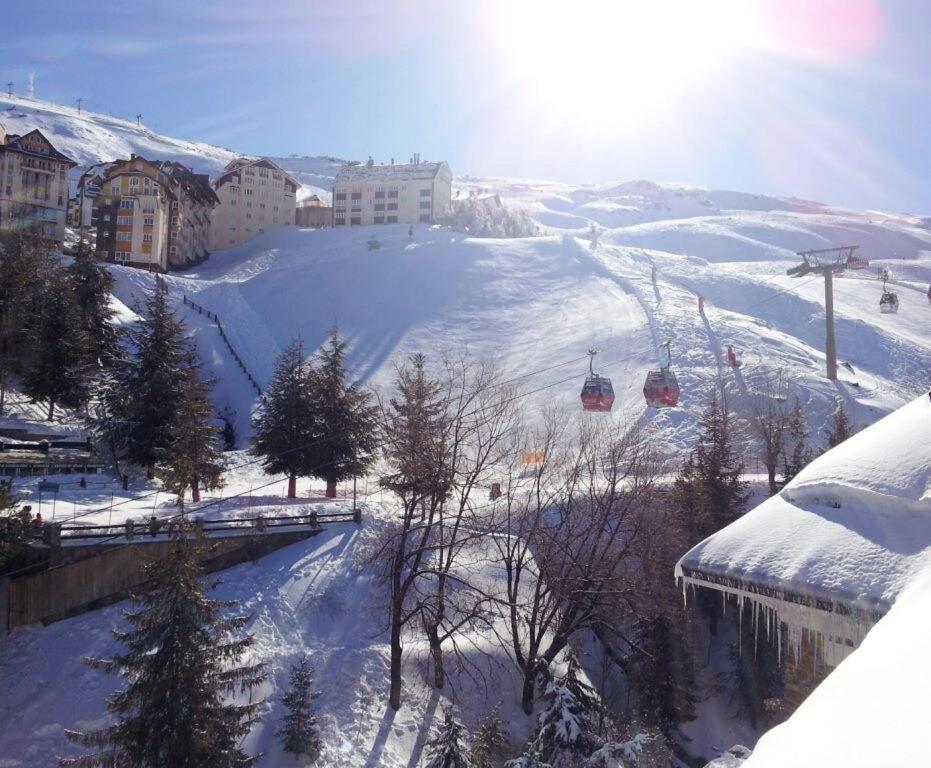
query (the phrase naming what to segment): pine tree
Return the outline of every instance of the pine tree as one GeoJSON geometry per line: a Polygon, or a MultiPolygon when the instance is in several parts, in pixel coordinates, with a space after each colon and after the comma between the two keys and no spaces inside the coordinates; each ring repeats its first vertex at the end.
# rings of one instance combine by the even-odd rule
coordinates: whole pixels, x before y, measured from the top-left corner
{"type": "Polygon", "coordinates": [[[22,381],[23,391],[34,401],[48,403],[48,420],[53,420],[56,403],[74,409],[86,403],[90,393],[91,381],[94,372],[95,350],[89,335],[83,326],[81,311],[74,294],[74,287],[66,272],[60,271],[48,282],[44,294],[41,315],[34,319],[36,350],[35,357],[22,381]]]}
{"type": "Polygon", "coordinates": [[[426,768],[474,768],[466,745],[465,728],[455,717],[451,706],[446,706],[444,710],[444,721],[437,735],[427,743],[428,760],[426,768]]]}
{"type": "Polygon", "coordinates": [[[549,764],[541,760],[538,754],[531,752],[526,752],[520,756],[506,762],[504,768],[553,768],[549,764]]]}
{"type": "Polygon", "coordinates": [[[304,359],[303,348],[300,342],[293,342],[279,357],[274,374],[266,393],[263,408],[255,419],[252,453],[264,458],[263,467],[267,474],[287,474],[289,478],[288,498],[296,498],[296,477],[309,475],[315,459],[308,444],[320,439],[313,413],[313,401],[311,396],[309,367],[304,359]]]}
{"type": "Polygon", "coordinates": [[[500,715],[499,707],[497,705],[484,717],[480,721],[474,736],[471,757],[474,768],[497,768],[509,746],[508,734],[500,715]]]}
{"type": "Polygon", "coordinates": [[[253,761],[237,745],[255,721],[261,702],[238,704],[224,702],[224,694],[248,691],[266,679],[262,664],[244,663],[242,658],[253,642],[252,635],[234,636],[247,624],[248,616],[221,617],[221,610],[235,604],[208,599],[197,556],[202,545],[185,532],[179,532],[169,555],[146,566],[147,587],[140,609],[125,612],[130,628],[113,632],[126,649],[107,660],[88,660],[91,666],[120,674],[127,684],[109,698],[108,710],[116,721],[100,730],[85,732],[66,731],[68,739],[94,751],[77,758],[59,758],[59,765],[86,768],[129,766],[136,768],[227,768],[250,765],[253,761]]]}
{"type": "Polygon", "coordinates": [[[558,678],[543,679],[542,684],[545,707],[539,717],[538,728],[530,749],[554,768],[570,765],[598,748],[602,742],[595,732],[595,720],[601,712],[601,703],[594,689],[583,679],[580,668],[574,654],[569,653],[566,673],[558,678]]]}
{"type": "Polygon", "coordinates": [[[23,563],[29,553],[28,543],[30,538],[30,530],[31,516],[30,508],[21,506],[19,497],[13,494],[11,488],[11,482],[5,481],[0,481],[0,573],[14,569],[23,563]]]}
{"type": "Polygon", "coordinates": [[[317,760],[321,749],[321,742],[317,720],[313,707],[313,701],[320,695],[312,689],[313,671],[308,658],[304,655],[297,666],[292,666],[290,685],[288,692],[282,697],[282,702],[288,711],[276,735],[280,737],[284,750],[297,756],[304,756],[309,764],[317,760]]]}
{"type": "Polygon", "coordinates": [[[851,436],[855,431],[850,421],[846,410],[842,402],[838,401],[837,406],[833,414],[830,424],[826,426],[824,430],[826,442],[823,452],[827,451],[843,442],[851,436]]]}
{"type": "Polygon", "coordinates": [[[117,454],[140,466],[146,467],[148,476],[154,476],[154,467],[160,452],[168,448],[171,441],[170,423],[184,396],[186,383],[183,372],[192,357],[190,342],[185,338],[182,324],[173,314],[168,305],[166,288],[160,279],[146,301],[146,318],[129,334],[134,353],[116,368],[104,395],[105,413],[101,426],[117,454]]]}
{"type": "Polygon", "coordinates": [[[312,408],[316,432],[323,438],[309,448],[308,453],[312,461],[311,475],[326,480],[328,497],[335,497],[337,482],[363,474],[372,462],[378,445],[376,409],[370,405],[370,395],[355,385],[348,384],[345,367],[346,345],[334,327],[328,342],[317,354],[310,378],[312,408]]]}
{"type": "Polygon", "coordinates": [[[789,414],[788,434],[790,450],[783,455],[783,473],[786,484],[790,481],[811,461],[812,453],[807,441],[810,434],[804,412],[797,397],[789,414]]]}
{"type": "Polygon", "coordinates": [[[693,535],[702,538],[724,527],[739,517],[750,495],[745,482],[741,480],[743,464],[734,445],[729,414],[714,391],[708,406],[699,421],[698,444],[688,458],[675,482],[673,497],[674,508],[682,520],[682,527],[693,535]]]}
{"type": "Polygon", "coordinates": [[[119,337],[112,323],[113,313],[110,302],[111,294],[114,282],[112,275],[95,257],[90,249],[82,243],[68,269],[83,319],[83,327],[96,351],[96,358],[99,366],[105,368],[112,366],[119,354],[119,337]]]}
{"type": "Polygon", "coordinates": [[[193,353],[180,371],[183,387],[181,399],[167,425],[167,445],[156,450],[158,473],[165,487],[177,495],[179,505],[183,508],[186,489],[191,488],[193,502],[200,502],[200,488],[202,484],[209,488],[215,487],[219,484],[220,459],[217,428],[213,422],[214,412],[209,397],[210,383],[201,379],[199,365],[193,353]]]}

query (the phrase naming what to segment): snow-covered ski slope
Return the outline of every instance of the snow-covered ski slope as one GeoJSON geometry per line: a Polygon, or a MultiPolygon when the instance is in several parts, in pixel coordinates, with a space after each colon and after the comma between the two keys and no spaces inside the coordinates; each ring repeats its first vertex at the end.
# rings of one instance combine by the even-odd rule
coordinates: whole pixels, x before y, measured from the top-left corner
{"type": "MultiPolygon", "coordinates": [[[[220,376],[216,400],[237,410],[245,436],[256,397],[211,323],[179,305],[182,291],[219,315],[239,355],[259,382],[267,382],[276,354],[296,336],[312,351],[335,321],[352,342],[350,362],[358,379],[384,384],[398,359],[413,352],[464,354],[498,360],[533,403],[576,403],[588,348],[599,348],[598,366],[612,378],[619,395],[615,418],[645,417],[668,434],[673,446],[687,446],[693,436],[695,418],[715,384],[726,386],[736,411],[761,380],[783,371],[817,431],[840,397],[847,402],[860,426],[910,400],[928,381],[931,368],[931,305],[924,294],[931,279],[931,228],[927,219],[908,215],[843,209],[803,200],[640,181],[600,186],[462,176],[455,183],[458,195],[476,188],[498,192],[508,205],[526,207],[541,228],[542,237],[510,240],[481,239],[420,226],[411,242],[404,225],[357,229],[268,233],[237,249],[219,252],[197,270],[168,277],[181,312],[188,318],[209,369],[220,376]],[[823,378],[824,313],[821,280],[787,278],[797,250],[858,243],[872,268],[834,281],[842,380],[834,385],[823,378]],[[669,339],[682,390],[681,408],[660,412],[644,410],[640,392],[646,372],[665,361],[661,344],[669,339]],[[897,315],[880,315],[878,267],[891,268],[902,307],[897,315]],[[745,364],[737,372],[726,365],[725,352],[730,343],[745,364]],[[599,247],[592,252],[586,238],[593,223],[601,230],[599,247]],[[705,298],[705,315],[697,312],[698,294],[705,298]],[[370,251],[367,242],[374,235],[381,247],[370,251]],[[649,278],[656,265],[657,285],[649,278]]],[[[0,119],[9,131],[22,132],[38,126],[57,146],[83,164],[136,153],[185,163],[213,175],[238,153],[202,143],[160,136],[130,121],[25,98],[0,96],[0,119]]],[[[318,192],[323,197],[341,162],[329,156],[276,158],[305,185],[302,195],[318,192]]],[[[151,285],[150,276],[117,267],[119,298],[133,307],[151,285]]]]}

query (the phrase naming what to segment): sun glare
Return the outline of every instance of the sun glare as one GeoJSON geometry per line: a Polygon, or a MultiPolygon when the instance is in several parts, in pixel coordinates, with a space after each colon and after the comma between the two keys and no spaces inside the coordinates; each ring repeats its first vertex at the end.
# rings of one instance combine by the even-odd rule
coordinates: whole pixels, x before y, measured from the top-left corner
{"type": "Polygon", "coordinates": [[[667,100],[679,90],[709,74],[713,66],[735,50],[753,45],[758,31],[751,3],[741,0],[578,0],[571,2],[509,0],[500,4],[495,25],[507,64],[506,69],[515,86],[548,109],[567,114],[586,114],[618,125],[640,120],[647,111],[667,100]]]}

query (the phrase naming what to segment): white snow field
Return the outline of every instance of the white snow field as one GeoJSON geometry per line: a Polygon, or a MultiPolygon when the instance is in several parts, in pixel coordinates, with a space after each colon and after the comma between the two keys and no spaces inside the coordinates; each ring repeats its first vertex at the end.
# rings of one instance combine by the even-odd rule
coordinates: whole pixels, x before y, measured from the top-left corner
{"type": "MultiPolygon", "coordinates": [[[[783,371],[808,414],[814,440],[839,399],[862,427],[912,400],[928,384],[931,367],[931,305],[925,295],[931,276],[931,227],[917,216],[845,210],[805,201],[641,181],[608,186],[466,177],[455,180],[459,195],[476,188],[497,191],[508,205],[526,207],[540,228],[540,237],[486,240],[438,227],[417,226],[412,240],[405,225],[323,230],[286,229],[267,233],[236,249],[216,252],[198,268],[165,277],[172,301],[195,340],[208,373],[216,377],[215,405],[235,409],[240,448],[245,448],[258,398],[212,322],[182,302],[185,296],[219,316],[234,350],[263,387],[271,376],[277,354],[296,337],[312,353],[335,322],[350,343],[348,363],[354,378],[382,389],[391,382],[394,363],[415,352],[497,360],[531,408],[557,403],[576,410],[589,348],[600,350],[595,367],[613,378],[617,399],[611,420],[644,419],[662,433],[669,457],[681,456],[693,445],[696,421],[715,386],[724,385],[738,418],[759,381],[783,371]],[[787,278],[797,250],[857,243],[872,266],[834,281],[841,380],[825,380],[823,290],[819,280],[787,278]],[[647,371],[665,362],[661,344],[669,339],[682,393],[679,408],[646,409],[641,391],[647,371]],[[879,315],[878,266],[892,269],[901,304],[899,314],[879,315]],[[733,345],[744,365],[736,370],[726,365],[727,344],[733,345]],[[602,230],[594,251],[586,237],[593,223],[602,230]],[[697,311],[698,295],[705,297],[704,316],[697,311]]],[[[405,705],[396,716],[386,709],[387,653],[382,590],[365,558],[392,510],[388,502],[370,497],[361,529],[346,525],[224,573],[219,595],[243,600],[258,641],[255,654],[273,665],[268,715],[247,740],[249,750],[267,750],[266,765],[281,763],[273,733],[289,665],[306,648],[317,665],[326,748],[323,766],[414,767],[442,700],[424,682],[422,648],[408,644],[405,705]]],[[[102,722],[106,697],[116,681],[79,663],[83,655],[105,655],[115,648],[109,633],[125,603],[51,625],[16,630],[0,643],[0,767],[46,765],[68,749],[61,729],[102,722]]],[[[180,162],[215,175],[236,152],[160,136],[134,123],[28,99],[0,97],[0,119],[12,133],[39,127],[58,148],[84,164],[136,153],[180,162]]],[[[894,520],[886,527],[888,560],[873,559],[875,535],[857,511],[885,498],[880,484],[870,481],[869,494],[845,490],[841,510],[851,521],[827,517],[822,538],[792,542],[828,589],[847,567],[845,585],[890,600],[906,580],[922,541],[902,538],[894,520]],[[854,539],[860,548],[831,575],[818,565],[829,534],[854,539]]],[[[516,709],[512,667],[500,653],[485,656],[487,637],[468,636],[479,677],[453,673],[449,695],[461,701],[468,724],[500,700],[518,742],[530,724],[516,709]]],[[[245,453],[234,454],[224,490],[205,498],[224,503],[209,513],[224,515],[265,508],[303,513],[321,488],[301,486],[299,503],[282,505],[283,479],[266,478],[245,453]]],[[[153,485],[126,493],[111,487],[61,490],[59,512],[97,523],[178,511],[153,485]]],[[[121,322],[132,322],[155,278],[146,272],[113,266],[121,322]]],[[[277,160],[306,186],[303,193],[324,194],[340,162],[328,157],[290,157],[277,160]]],[[[917,420],[915,402],[895,417],[907,432],[917,420]]],[[[907,517],[921,529],[927,496],[907,517]]],[[[801,573],[800,561],[786,561],[785,574],[801,573]]],[[[794,502],[805,515],[813,495],[794,502]]],[[[802,476],[789,490],[808,494],[802,476]]],[[[892,436],[876,453],[897,447],[892,436]]]]}

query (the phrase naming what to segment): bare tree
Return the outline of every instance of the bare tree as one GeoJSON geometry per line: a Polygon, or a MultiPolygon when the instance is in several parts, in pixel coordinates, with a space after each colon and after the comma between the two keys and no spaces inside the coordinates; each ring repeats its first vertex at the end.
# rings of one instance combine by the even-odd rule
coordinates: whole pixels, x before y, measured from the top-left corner
{"type": "Polygon", "coordinates": [[[791,421],[791,413],[786,404],[786,399],[780,385],[781,379],[777,376],[770,376],[763,380],[759,390],[752,397],[750,407],[750,421],[752,430],[760,442],[761,458],[767,470],[769,490],[771,494],[777,493],[779,489],[776,479],[780,461],[783,455],[791,421]]]}
{"type": "Polygon", "coordinates": [[[637,427],[631,428],[582,420],[574,431],[565,416],[551,410],[544,414],[542,426],[526,435],[542,459],[530,476],[511,484],[494,541],[504,575],[505,593],[502,599],[509,628],[506,639],[524,679],[521,700],[524,712],[532,712],[535,686],[541,669],[553,661],[577,632],[596,627],[621,614],[633,599],[636,542],[654,493],[659,463],[637,427]]]}

